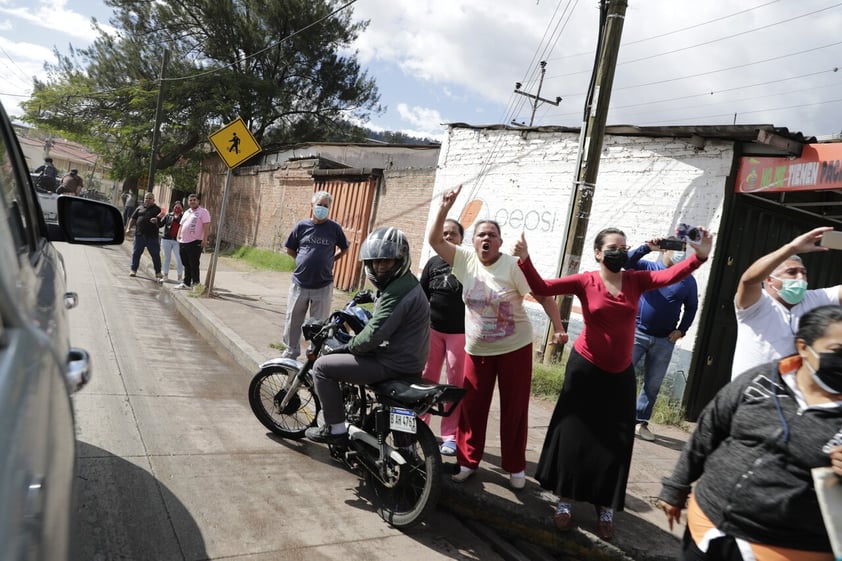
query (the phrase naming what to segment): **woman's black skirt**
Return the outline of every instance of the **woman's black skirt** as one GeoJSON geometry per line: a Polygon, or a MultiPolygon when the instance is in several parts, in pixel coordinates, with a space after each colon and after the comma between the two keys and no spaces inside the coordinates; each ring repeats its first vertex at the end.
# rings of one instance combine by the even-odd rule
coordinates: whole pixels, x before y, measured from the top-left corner
{"type": "Polygon", "coordinates": [[[623,510],[634,440],[636,379],[632,365],[618,374],[603,371],[572,350],[568,361],[563,387],[550,422],[535,477],[542,487],[553,492],[560,497],[623,510]]]}

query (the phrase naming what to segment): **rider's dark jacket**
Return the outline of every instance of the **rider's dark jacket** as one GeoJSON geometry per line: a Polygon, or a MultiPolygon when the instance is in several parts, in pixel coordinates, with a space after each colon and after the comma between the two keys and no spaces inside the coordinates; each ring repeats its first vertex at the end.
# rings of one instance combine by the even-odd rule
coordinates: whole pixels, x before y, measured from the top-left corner
{"type": "Polygon", "coordinates": [[[387,369],[409,375],[420,375],[426,363],[429,349],[430,310],[428,300],[417,279],[410,271],[387,285],[377,300],[372,318],[361,332],[352,338],[347,347],[354,355],[371,354],[387,369]]]}

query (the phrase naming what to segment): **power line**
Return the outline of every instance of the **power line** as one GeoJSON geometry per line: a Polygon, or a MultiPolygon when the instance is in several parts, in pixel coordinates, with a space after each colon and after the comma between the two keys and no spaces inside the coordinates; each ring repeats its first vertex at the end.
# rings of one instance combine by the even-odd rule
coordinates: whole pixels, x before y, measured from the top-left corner
{"type": "MultiPolygon", "coordinates": [[[[681,101],[700,97],[704,97],[736,91],[740,91],[757,87],[783,83],[789,81],[802,79],[829,73],[837,73],[840,67],[835,67],[828,69],[810,73],[767,81],[741,85],[730,88],[721,89],[674,97],[624,105],[612,105],[612,110],[626,109],[636,107],[652,106],[677,101],[681,101]]],[[[556,118],[573,116],[576,114],[570,113],[549,112],[547,116],[556,118]]],[[[772,95],[780,95],[802,91],[808,91],[816,87],[801,89],[779,94],[769,94],[772,95]]],[[[740,101],[750,101],[754,99],[761,99],[769,96],[760,96],[756,98],[748,98],[740,101]]],[[[836,83],[829,85],[820,87],[835,87],[836,83]]]]}
{"type": "Polygon", "coordinates": [[[680,52],[707,45],[731,39],[787,23],[837,7],[842,6],[842,2],[837,4],[798,16],[742,32],[737,33],[711,40],[675,49],[674,50],[638,58],[618,63],[618,65],[622,65],[629,64],[680,52]]]}
{"type": "MultiPolygon", "coordinates": [[[[727,40],[773,27],[807,17],[834,8],[839,7],[842,3],[837,4],[794,17],[782,20],[753,29],[706,41],[685,47],[678,48],[627,61],[619,62],[618,66],[629,64],[672,54],[692,49],[700,46],[704,46],[727,40]]],[[[562,78],[579,75],[589,71],[588,69],[579,71],[551,76],[548,79],[562,78]]]]}
{"type": "MultiPolygon", "coordinates": [[[[696,24],[677,29],[656,35],[636,40],[623,42],[623,46],[627,46],[637,44],[656,39],[665,37],[676,34],[681,33],[713,23],[715,23],[765,7],[780,1],[778,0],[773,0],[764,4],[722,16],[696,24]]],[[[562,60],[587,55],[594,55],[589,51],[569,55],[565,55],[552,60],[562,60]]]]}
{"type": "MultiPolygon", "coordinates": [[[[842,98],[809,103],[807,103],[769,108],[735,112],[739,115],[761,113],[786,110],[807,107],[813,107],[842,102],[842,98]]],[[[711,115],[705,115],[684,119],[665,121],[652,121],[647,124],[654,124],[683,122],[700,120],[701,119],[709,119],[719,117],[726,117],[733,118],[735,114],[733,111],[728,113],[723,113],[711,115]]]]}
{"type": "Polygon", "coordinates": [[[354,4],[358,0],[350,0],[345,4],[319,19],[302,28],[295,31],[262,49],[231,63],[200,73],[181,77],[168,78],[164,81],[168,82],[189,80],[213,74],[246,61],[259,55],[281,44],[326,20],[354,4]]]}

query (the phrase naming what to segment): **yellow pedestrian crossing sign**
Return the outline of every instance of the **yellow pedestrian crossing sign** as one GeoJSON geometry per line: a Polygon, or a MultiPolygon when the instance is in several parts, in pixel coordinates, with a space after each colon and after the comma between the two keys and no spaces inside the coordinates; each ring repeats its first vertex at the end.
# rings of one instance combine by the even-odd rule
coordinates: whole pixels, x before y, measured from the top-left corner
{"type": "Polygon", "coordinates": [[[246,126],[241,117],[208,136],[210,141],[229,169],[233,169],[261,151],[261,147],[246,126]]]}

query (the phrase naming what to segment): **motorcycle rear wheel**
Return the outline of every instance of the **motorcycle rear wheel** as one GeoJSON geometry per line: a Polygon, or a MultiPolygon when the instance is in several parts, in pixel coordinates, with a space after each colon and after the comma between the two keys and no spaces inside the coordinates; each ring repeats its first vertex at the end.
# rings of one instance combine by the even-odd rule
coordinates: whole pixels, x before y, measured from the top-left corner
{"type": "Polygon", "coordinates": [[[366,477],[367,484],[374,490],[378,513],[387,523],[397,528],[406,528],[421,522],[429,512],[435,508],[440,494],[441,460],[437,442],[432,432],[424,422],[417,420],[417,433],[412,434],[390,431],[386,438],[386,443],[400,452],[407,461],[402,467],[387,458],[388,469],[400,470],[399,479],[393,487],[387,487],[373,475],[367,472],[366,477]]]}
{"type": "Polygon", "coordinates": [[[297,440],[304,437],[306,429],[317,424],[317,419],[320,409],[320,403],[312,388],[302,385],[282,411],[279,406],[286,393],[284,389],[296,375],[297,371],[290,367],[276,365],[261,369],[252,379],[249,388],[249,402],[252,410],[259,421],[273,433],[285,438],[297,440]]]}

